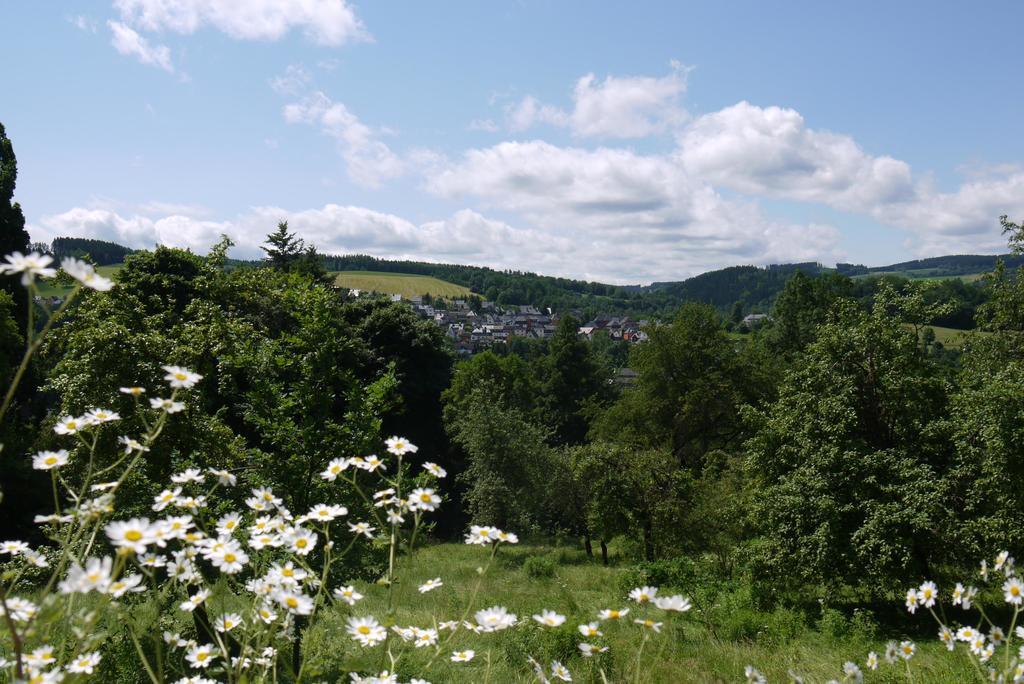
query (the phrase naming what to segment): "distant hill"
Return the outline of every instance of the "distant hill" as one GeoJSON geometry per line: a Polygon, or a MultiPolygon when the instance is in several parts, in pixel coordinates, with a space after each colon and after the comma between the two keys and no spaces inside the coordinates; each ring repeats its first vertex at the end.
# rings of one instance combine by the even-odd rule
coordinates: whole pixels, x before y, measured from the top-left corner
{"type": "Polygon", "coordinates": [[[902,262],[885,266],[870,267],[844,263],[837,264],[836,271],[846,276],[881,275],[886,274],[901,275],[908,278],[949,278],[975,275],[993,270],[998,259],[1002,259],[1009,271],[1024,266],[1024,256],[1006,255],[952,255],[902,262]]]}
{"type": "MultiPolygon", "coordinates": [[[[944,292],[964,305],[942,325],[960,328],[973,326],[974,309],[985,295],[970,282],[995,267],[996,261],[1002,258],[1010,270],[1024,266],[1024,256],[951,255],[871,267],[843,262],[834,269],[812,262],[765,266],[733,266],[708,272],[683,280],[624,286],[542,275],[527,271],[499,270],[479,266],[382,259],[366,255],[323,255],[324,268],[337,274],[337,282],[343,286],[411,296],[421,294],[449,297],[473,294],[501,305],[531,305],[574,314],[587,319],[599,314],[624,315],[645,318],[671,315],[683,301],[698,301],[711,304],[726,315],[738,301],[744,312],[768,311],[788,279],[798,271],[814,276],[835,273],[856,279],[858,296],[870,298],[876,278],[893,276],[911,279],[958,280],[944,285],[944,292]]],[[[57,238],[52,246],[63,255],[78,256],[86,252],[100,264],[117,264],[133,250],[114,243],[76,238],[57,238]]],[[[230,260],[229,267],[253,267],[261,262],[230,260]]]]}
{"type": "Polygon", "coordinates": [[[782,289],[786,281],[798,270],[809,275],[817,275],[832,271],[817,263],[807,262],[763,267],[747,266],[735,266],[704,273],[683,281],[652,283],[647,290],[670,295],[680,301],[693,300],[709,303],[719,308],[728,307],[738,300],[756,308],[766,308],[782,289]]]}
{"type": "Polygon", "coordinates": [[[98,265],[109,265],[121,263],[127,255],[131,254],[134,250],[112,242],[90,239],[70,237],[56,237],[48,248],[56,261],[69,257],[81,258],[87,255],[98,265]]]}

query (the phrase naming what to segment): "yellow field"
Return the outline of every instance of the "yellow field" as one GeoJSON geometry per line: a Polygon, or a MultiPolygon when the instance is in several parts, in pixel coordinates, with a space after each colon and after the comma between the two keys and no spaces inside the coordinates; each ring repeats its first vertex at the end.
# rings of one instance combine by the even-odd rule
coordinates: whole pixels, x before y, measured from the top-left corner
{"type": "Polygon", "coordinates": [[[418,295],[430,294],[435,297],[439,296],[447,298],[468,296],[471,292],[468,288],[428,276],[396,273],[361,271],[345,271],[336,273],[335,282],[338,286],[370,292],[371,291],[388,294],[399,294],[406,298],[418,295]]]}

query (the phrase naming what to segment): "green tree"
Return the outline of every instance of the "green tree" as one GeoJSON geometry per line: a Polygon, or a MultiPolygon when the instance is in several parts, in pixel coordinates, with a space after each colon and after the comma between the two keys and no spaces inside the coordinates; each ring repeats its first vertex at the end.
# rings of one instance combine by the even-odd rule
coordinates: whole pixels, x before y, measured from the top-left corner
{"type": "MultiPolygon", "coordinates": [[[[637,449],[607,442],[595,442],[591,444],[563,449],[561,458],[572,474],[573,485],[568,489],[580,506],[576,513],[582,513],[583,534],[588,548],[592,539],[599,541],[603,561],[607,564],[608,542],[623,534],[638,542],[643,558],[650,561],[679,550],[682,536],[689,532],[681,525],[693,480],[682,470],[670,452],[656,449],[637,449]]],[[[553,495],[560,498],[563,494],[559,491],[553,495]]]]}
{"type": "Polygon", "coordinates": [[[553,431],[552,437],[554,446],[583,443],[589,430],[588,412],[593,412],[610,397],[610,377],[603,372],[604,368],[596,359],[589,343],[578,336],[578,321],[570,316],[564,316],[559,322],[556,332],[549,342],[549,352],[543,363],[542,380],[545,412],[553,431]]]}
{"type": "Polygon", "coordinates": [[[868,314],[849,300],[838,300],[801,360],[782,382],[778,400],[764,412],[750,414],[758,431],[747,444],[751,473],[761,486],[753,511],[767,542],[764,571],[780,583],[803,582],[827,586],[846,582],[882,591],[893,581],[928,575],[942,548],[938,525],[943,504],[938,485],[948,461],[948,437],[942,428],[947,389],[936,366],[921,354],[916,336],[881,303],[868,314]]]}
{"type": "MultiPolygon", "coordinates": [[[[990,554],[994,549],[1019,548],[1024,542],[1024,498],[1017,483],[1024,472],[1024,268],[1018,270],[1015,277],[1008,276],[1004,262],[1000,260],[995,271],[985,279],[992,298],[979,312],[979,323],[988,333],[972,336],[963,356],[958,391],[953,398],[949,419],[956,452],[955,461],[945,482],[945,491],[950,511],[957,514],[946,524],[956,541],[950,546],[969,558],[990,554]]],[[[1001,218],[1012,251],[1024,253],[1024,227],[1001,218]]]]}
{"type": "Polygon", "coordinates": [[[546,443],[548,436],[546,430],[530,420],[519,410],[506,404],[496,387],[478,386],[471,391],[463,408],[448,425],[452,439],[462,447],[467,455],[466,467],[459,479],[465,487],[463,498],[464,507],[474,523],[499,526],[522,531],[537,531],[545,527],[543,506],[539,506],[537,492],[542,491],[551,467],[551,453],[546,443]]]}
{"type": "MultiPolygon", "coordinates": [[[[25,218],[19,203],[13,200],[17,177],[17,161],[11,141],[6,135],[4,127],[0,122],[0,256],[9,254],[15,251],[27,252],[30,239],[25,224],[25,218]]],[[[5,281],[5,289],[12,291],[12,286],[8,287],[9,283],[5,281]]]]}
{"type": "Polygon", "coordinates": [[[272,268],[283,271],[300,273],[319,280],[327,280],[327,274],[323,263],[323,259],[318,253],[315,246],[307,244],[295,234],[289,231],[287,221],[280,221],[277,230],[269,234],[261,249],[267,254],[267,261],[272,268]]]}
{"type": "MultiPolygon", "coordinates": [[[[209,260],[181,250],[162,248],[130,255],[120,274],[119,285],[108,293],[86,293],[74,316],[54,332],[45,350],[52,367],[46,387],[58,398],[60,415],[79,414],[94,406],[109,406],[123,415],[123,435],[141,432],[129,400],[117,388],[139,384],[156,393],[163,384],[162,362],[189,366],[205,377],[148,457],[138,480],[124,490],[139,513],[147,509],[154,491],[163,487],[171,474],[189,466],[258,469],[281,494],[290,508],[297,511],[328,495],[328,486],[318,475],[332,457],[363,455],[380,448],[381,416],[390,409],[394,381],[389,369],[367,368],[368,352],[345,316],[343,299],[331,289],[300,273],[248,268],[224,272],[218,248],[209,260]]],[[[228,492],[216,505],[239,505],[244,492],[228,492]]],[[[47,445],[49,431],[44,429],[40,447],[47,445]]],[[[358,511],[361,502],[342,502],[358,511]]],[[[116,453],[117,445],[110,443],[106,453],[116,453]]]]}
{"type": "Polygon", "coordinates": [[[843,276],[810,276],[798,270],[787,280],[772,309],[772,319],[764,334],[766,344],[775,352],[789,358],[802,351],[815,339],[817,328],[825,322],[829,309],[839,296],[849,296],[852,289],[850,280],[843,276]]]}
{"type": "Polygon", "coordinates": [[[747,362],[748,356],[737,352],[734,342],[726,335],[713,308],[707,305],[684,304],[671,324],[653,326],[648,329],[649,341],[634,347],[629,364],[638,374],[636,385],[600,416],[595,426],[595,437],[612,441],[623,441],[641,446],[669,448],[682,465],[697,469],[701,467],[704,454],[713,449],[738,447],[744,436],[744,427],[738,410],[745,404],[759,404],[770,390],[759,370],[747,362]]]}
{"type": "Polygon", "coordinates": [[[538,423],[540,414],[539,386],[528,364],[516,355],[499,356],[490,349],[458,363],[455,367],[450,386],[443,395],[445,425],[449,426],[462,414],[470,409],[474,400],[474,392],[477,388],[486,387],[492,397],[506,407],[515,409],[538,423]]]}

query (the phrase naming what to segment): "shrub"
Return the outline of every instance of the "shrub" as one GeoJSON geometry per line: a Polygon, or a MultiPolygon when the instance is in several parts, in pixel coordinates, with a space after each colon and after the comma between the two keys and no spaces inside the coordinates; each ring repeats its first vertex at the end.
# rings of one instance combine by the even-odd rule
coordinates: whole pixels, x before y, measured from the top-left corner
{"type": "Polygon", "coordinates": [[[555,558],[549,555],[543,556],[531,556],[526,559],[522,566],[523,572],[529,577],[535,579],[547,579],[555,576],[558,564],[555,558]]]}

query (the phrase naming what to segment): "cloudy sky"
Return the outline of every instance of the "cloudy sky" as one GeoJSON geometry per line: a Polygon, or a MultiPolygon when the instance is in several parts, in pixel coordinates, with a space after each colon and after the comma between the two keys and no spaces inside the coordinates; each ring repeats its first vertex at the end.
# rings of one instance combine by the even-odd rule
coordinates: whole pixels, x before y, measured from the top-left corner
{"type": "Polygon", "coordinates": [[[723,266],[811,260],[881,264],[928,255],[1003,252],[998,215],[1024,216],[1024,56],[1018,45],[1024,7],[1020,2],[954,3],[816,2],[417,2],[318,0],[114,0],[67,3],[10,0],[1,5],[0,115],[19,157],[18,193],[36,241],[74,234],[145,247],[161,243],[205,251],[223,232],[233,237],[236,257],[257,257],[259,243],[281,218],[325,252],[477,264],[623,283],[675,280],[723,266]]]}

